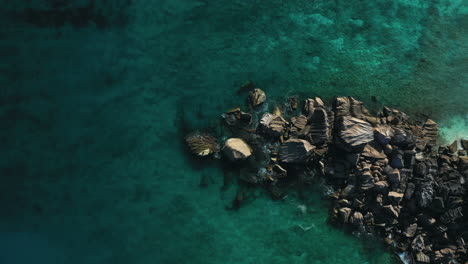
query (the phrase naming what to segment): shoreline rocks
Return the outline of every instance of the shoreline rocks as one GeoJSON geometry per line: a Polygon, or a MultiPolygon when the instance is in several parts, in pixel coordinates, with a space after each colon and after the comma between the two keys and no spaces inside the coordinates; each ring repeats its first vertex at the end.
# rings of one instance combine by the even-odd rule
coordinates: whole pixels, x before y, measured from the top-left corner
{"type": "MultiPolygon", "coordinates": [[[[251,174],[239,176],[240,182],[250,179],[247,184],[265,187],[275,200],[284,198],[294,185],[302,193],[319,178],[334,190],[331,196],[330,223],[358,233],[380,237],[395,252],[410,255],[410,263],[462,263],[468,259],[466,241],[468,237],[468,159],[467,155],[468,141],[455,142],[449,146],[437,146],[439,128],[437,123],[430,119],[421,122],[413,121],[406,113],[385,106],[379,113],[373,114],[366,109],[363,103],[351,97],[336,97],[330,108],[318,97],[306,99],[303,107],[298,106],[300,100],[291,97],[283,104],[288,106],[284,113],[253,112],[245,113],[238,108],[228,111],[223,116],[232,133],[237,136],[225,141],[223,152],[229,161],[250,160],[243,164],[251,174]]],[[[252,107],[265,103],[266,95],[255,88],[248,96],[252,107]]],[[[204,148],[196,148],[193,153],[212,153],[214,148],[207,148],[204,144],[204,148]]]]}

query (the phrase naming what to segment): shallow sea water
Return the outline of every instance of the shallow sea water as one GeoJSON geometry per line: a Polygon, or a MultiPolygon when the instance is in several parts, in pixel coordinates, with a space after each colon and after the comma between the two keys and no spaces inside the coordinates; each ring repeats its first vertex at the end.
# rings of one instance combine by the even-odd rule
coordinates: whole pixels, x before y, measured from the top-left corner
{"type": "Polygon", "coordinates": [[[355,238],[327,224],[327,206],[318,187],[301,200],[292,192],[285,201],[272,201],[260,189],[256,198],[238,211],[227,210],[236,192],[235,183],[223,188],[223,172],[218,163],[196,163],[186,153],[181,138],[186,130],[217,129],[221,112],[245,103],[245,94],[237,94],[238,87],[246,80],[254,80],[270,97],[268,107],[283,103],[288,96],[320,96],[329,99],[336,95],[351,95],[367,103],[372,109],[385,105],[398,108],[417,118],[432,117],[441,124],[442,143],[468,135],[468,4],[465,0],[327,1],[294,0],[206,1],[184,0],[96,1],[91,5],[86,1],[26,1],[2,1],[0,36],[0,176],[0,263],[10,264],[37,263],[115,263],[394,263],[392,256],[372,240],[355,238]],[[213,179],[207,187],[201,189],[200,180],[205,177],[213,179]],[[301,215],[298,205],[306,205],[309,213],[301,215]],[[371,103],[370,96],[377,96],[379,103],[371,103]]]}

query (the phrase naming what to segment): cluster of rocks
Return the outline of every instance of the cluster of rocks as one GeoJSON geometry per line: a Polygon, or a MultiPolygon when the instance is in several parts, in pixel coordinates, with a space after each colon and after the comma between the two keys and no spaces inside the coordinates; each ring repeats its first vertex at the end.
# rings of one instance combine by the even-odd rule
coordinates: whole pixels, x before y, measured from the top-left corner
{"type": "MultiPolygon", "coordinates": [[[[330,222],[362,234],[370,234],[380,237],[396,251],[406,253],[412,263],[464,263],[467,259],[465,240],[468,239],[467,198],[468,156],[468,141],[454,142],[451,146],[437,147],[438,125],[430,119],[421,122],[411,120],[404,112],[386,107],[375,115],[370,113],[361,102],[351,97],[336,97],[330,107],[319,97],[305,99],[302,112],[297,98],[291,97],[288,101],[271,112],[259,113],[258,109],[266,100],[266,94],[256,87],[249,94],[248,99],[250,111],[244,112],[239,108],[232,109],[222,115],[225,124],[230,130],[232,137],[227,139],[220,150],[230,163],[251,168],[240,175],[241,181],[265,187],[273,197],[279,199],[285,196],[290,186],[306,186],[313,183],[314,177],[321,176],[335,191],[331,194],[332,206],[330,213],[330,222]]],[[[196,147],[193,154],[211,154],[217,147],[196,147]]],[[[242,194],[238,194],[235,201],[240,203],[242,194]]]]}

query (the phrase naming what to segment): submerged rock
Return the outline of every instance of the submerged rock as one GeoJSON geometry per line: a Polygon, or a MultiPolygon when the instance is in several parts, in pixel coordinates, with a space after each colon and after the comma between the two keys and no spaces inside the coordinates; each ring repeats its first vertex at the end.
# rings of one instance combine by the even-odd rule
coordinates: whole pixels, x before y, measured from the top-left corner
{"type": "Polygon", "coordinates": [[[309,154],[314,148],[308,141],[299,139],[290,139],[283,143],[280,147],[279,157],[282,162],[291,163],[300,163],[305,162],[309,154]]]}
{"type": "Polygon", "coordinates": [[[194,155],[201,156],[207,156],[214,153],[218,151],[218,147],[219,148],[217,139],[210,135],[206,134],[193,134],[186,137],[185,140],[190,150],[194,155]]]}
{"type": "Polygon", "coordinates": [[[238,138],[231,138],[227,140],[226,141],[223,148],[223,153],[232,161],[242,160],[247,158],[251,156],[252,154],[252,150],[250,146],[242,139],[238,138]]]}

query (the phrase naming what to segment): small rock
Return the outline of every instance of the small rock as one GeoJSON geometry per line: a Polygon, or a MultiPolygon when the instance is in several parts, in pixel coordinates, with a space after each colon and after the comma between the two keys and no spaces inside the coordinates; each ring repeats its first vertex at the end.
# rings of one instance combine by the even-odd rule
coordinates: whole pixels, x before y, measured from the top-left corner
{"type": "Polygon", "coordinates": [[[404,194],[392,191],[388,193],[388,198],[390,202],[394,205],[399,205],[402,200],[404,196],[404,194]]]}
{"type": "Polygon", "coordinates": [[[340,222],[344,224],[344,223],[348,223],[350,215],[351,215],[352,210],[353,209],[345,207],[347,208],[342,208],[338,209],[338,218],[340,222]]]}
{"type": "Polygon", "coordinates": [[[243,140],[239,138],[229,138],[231,139],[226,140],[223,150],[224,154],[232,161],[242,160],[247,158],[251,156],[252,154],[252,150],[248,144],[243,140]]]}
{"type": "Polygon", "coordinates": [[[249,98],[250,102],[253,107],[257,107],[258,106],[266,101],[266,95],[264,91],[258,88],[255,88],[254,90],[249,93],[249,98]]]}
{"type": "Polygon", "coordinates": [[[364,218],[361,212],[357,211],[355,211],[351,216],[349,219],[350,224],[354,225],[355,226],[359,226],[363,224],[364,218]]]}
{"type": "Polygon", "coordinates": [[[280,146],[279,157],[282,162],[291,163],[300,163],[305,162],[308,155],[314,148],[308,141],[300,139],[290,139],[285,142],[280,146]]]}
{"type": "Polygon", "coordinates": [[[219,148],[217,139],[207,134],[194,134],[187,136],[185,140],[190,150],[194,155],[203,156],[207,156],[218,151],[218,147],[219,148]]]}
{"type": "Polygon", "coordinates": [[[430,263],[430,260],[429,256],[428,256],[422,252],[419,252],[415,254],[416,261],[419,263],[430,263]]]}
{"type": "Polygon", "coordinates": [[[262,117],[260,121],[260,128],[267,134],[273,137],[278,138],[282,135],[286,127],[287,123],[281,116],[273,115],[275,114],[265,113],[262,117]]]}

